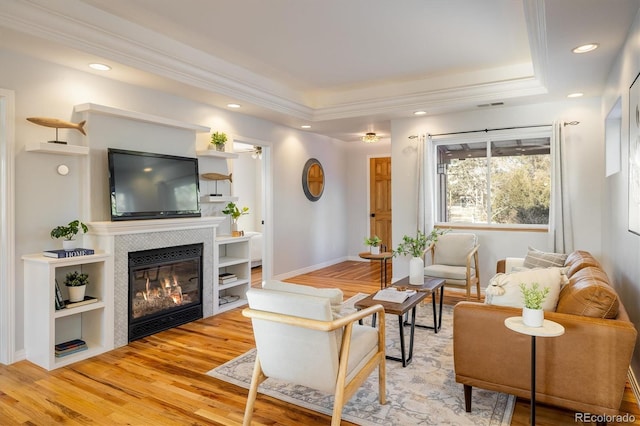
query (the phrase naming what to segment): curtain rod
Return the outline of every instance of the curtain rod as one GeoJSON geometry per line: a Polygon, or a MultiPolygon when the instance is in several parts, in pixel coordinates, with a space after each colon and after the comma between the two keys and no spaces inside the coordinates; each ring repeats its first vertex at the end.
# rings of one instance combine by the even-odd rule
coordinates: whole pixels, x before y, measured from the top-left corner
{"type": "MultiPolygon", "coordinates": [[[[546,127],[552,126],[552,124],[544,124],[542,125],[516,126],[512,127],[496,128],[475,130],[444,133],[434,134],[428,134],[428,136],[445,136],[452,135],[473,133],[494,131],[507,130],[521,129],[525,128],[546,127]]],[[[572,121],[570,122],[565,122],[563,126],[570,125],[576,125],[580,123],[577,121],[572,121]]],[[[418,137],[418,135],[411,135],[408,139],[413,139],[418,137]]]]}

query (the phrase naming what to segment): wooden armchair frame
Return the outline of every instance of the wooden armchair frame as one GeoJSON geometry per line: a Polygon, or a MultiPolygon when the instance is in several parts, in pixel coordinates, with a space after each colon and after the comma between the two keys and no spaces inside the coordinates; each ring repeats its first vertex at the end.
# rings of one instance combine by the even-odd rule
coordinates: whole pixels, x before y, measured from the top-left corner
{"type": "MultiPolygon", "coordinates": [[[[481,245],[476,244],[466,257],[466,299],[470,300],[471,288],[475,283],[476,287],[477,299],[481,299],[480,281],[479,270],[479,257],[478,250],[481,245]],[[472,260],[474,267],[474,273],[472,276],[471,270],[472,260]]],[[[437,244],[431,243],[427,249],[431,255],[431,264],[434,264],[435,260],[435,253],[437,244]]]]}
{"type": "MultiPolygon", "coordinates": [[[[339,426],[341,422],[341,413],[344,405],[364,382],[375,368],[379,368],[379,396],[380,404],[385,404],[386,400],[385,330],[385,313],[382,305],[376,305],[332,321],[322,321],[247,308],[242,311],[243,316],[255,319],[265,320],[318,331],[331,332],[344,327],[340,349],[338,374],[335,387],[335,397],[331,425],[339,426]],[[347,363],[349,356],[353,325],[358,321],[376,313],[380,318],[378,322],[378,350],[351,380],[347,384],[347,363]]],[[[263,372],[258,354],[256,358],[243,421],[243,426],[249,426],[251,422],[259,384],[268,378],[263,372]]]]}

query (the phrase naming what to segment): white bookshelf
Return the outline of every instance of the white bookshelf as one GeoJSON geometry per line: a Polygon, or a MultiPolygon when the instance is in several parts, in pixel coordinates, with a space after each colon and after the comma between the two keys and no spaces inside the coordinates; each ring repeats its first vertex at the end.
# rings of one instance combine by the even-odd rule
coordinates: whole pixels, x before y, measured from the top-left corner
{"type": "Polygon", "coordinates": [[[46,257],[41,254],[23,255],[25,291],[25,342],[26,356],[28,360],[48,370],[58,368],[105,352],[114,348],[113,311],[113,256],[105,253],[97,253],[93,255],[79,256],[61,259],[46,257]],[[89,280],[85,294],[98,298],[97,302],[72,308],[55,310],[55,284],[57,279],[64,300],[69,298],[64,283],[65,275],[74,270],[89,274],[89,280]],[[54,345],[79,338],[86,342],[89,349],[61,357],[56,357],[54,345]]]}
{"type": "Polygon", "coordinates": [[[247,304],[246,293],[251,288],[251,261],[250,257],[251,249],[251,237],[247,236],[240,237],[220,236],[216,238],[214,257],[218,260],[214,267],[214,314],[220,313],[247,304]],[[235,281],[223,284],[219,283],[219,274],[224,272],[233,273],[237,278],[235,281]],[[239,297],[235,301],[224,303],[225,297],[239,297]]]}

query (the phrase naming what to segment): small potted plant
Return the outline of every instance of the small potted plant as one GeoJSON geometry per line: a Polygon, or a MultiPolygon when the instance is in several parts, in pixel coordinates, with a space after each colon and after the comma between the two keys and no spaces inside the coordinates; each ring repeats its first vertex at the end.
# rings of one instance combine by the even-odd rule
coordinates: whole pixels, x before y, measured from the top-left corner
{"type": "Polygon", "coordinates": [[[538,283],[532,283],[530,287],[524,283],[520,283],[520,288],[523,296],[524,304],[522,316],[524,325],[531,327],[540,327],[543,325],[544,317],[544,312],[542,308],[543,303],[550,290],[549,287],[544,287],[540,288],[538,283]]]}
{"type": "Polygon", "coordinates": [[[223,132],[214,132],[211,136],[210,148],[211,147],[212,147],[218,151],[225,151],[225,144],[227,141],[227,135],[223,132]]]}
{"type": "Polygon", "coordinates": [[[243,215],[249,214],[249,208],[246,206],[240,209],[235,203],[229,202],[226,207],[222,211],[222,213],[230,216],[232,220],[231,228],[232,232],[232,236],[239,236],[240,233],[237,228],[238,219],[243,215]]]}
{"type": "Polygon", "coordinates": [[[76,244],[75,237],[81,229],[85,234],[88,230],[88,226],[78,220],[74,220],[67,225],[61,225],[56,227],[51,230],[50,234],[51,238],[57,239],[58,238],[63,238],[63,248],[68,251],[76,249],[76,244]]]}
{"type": "Polygon", "coordinates": [[[370,253],[373,254],[380,254],[380,243],[383,241],[376,235],[372,236],[374,237],[366,238],[364,240],[364,244],[370,247],[370,253]]]}
{"type": "Polygon", "coordinates": [[[403,236],[402,241],[393,253],[394,256],[399,255],[411,255],[409,279],[409,284],[420,285],[424,284],[424,262],[423,257],[427,248],[432,242],[435,243],[440,235],[448,232],[448,230],[434,229],[427,235],[418,230],[415,237],[403,236]]]}
{"type": "Polygon", "coordinates": [[[79,273],[78,271],[75,271],[67,273],[64,283],[68,290],[69,294],[69,302],[78,302],[84,300],[85,293],[86,287],[89,283],[88,274],[84,273],[79,273]]]}

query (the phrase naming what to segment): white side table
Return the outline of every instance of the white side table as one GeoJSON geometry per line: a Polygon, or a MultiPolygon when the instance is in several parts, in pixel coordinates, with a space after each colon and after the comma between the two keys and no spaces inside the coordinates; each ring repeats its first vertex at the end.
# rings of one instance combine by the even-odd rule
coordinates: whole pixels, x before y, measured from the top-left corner
{"type": "Polygon", "coordinates": [[[565,331],[563,326],[555,322],[544,319],[542,327],[530,327],[525,325],[522,320],[522,317],[510,317],[505,319],[504,323],[507,328],[519,333],[531,336],[531,425],[535,425],[535,393],[536,371],[536,337],[554,337],[561,336],[565,331]]]}

